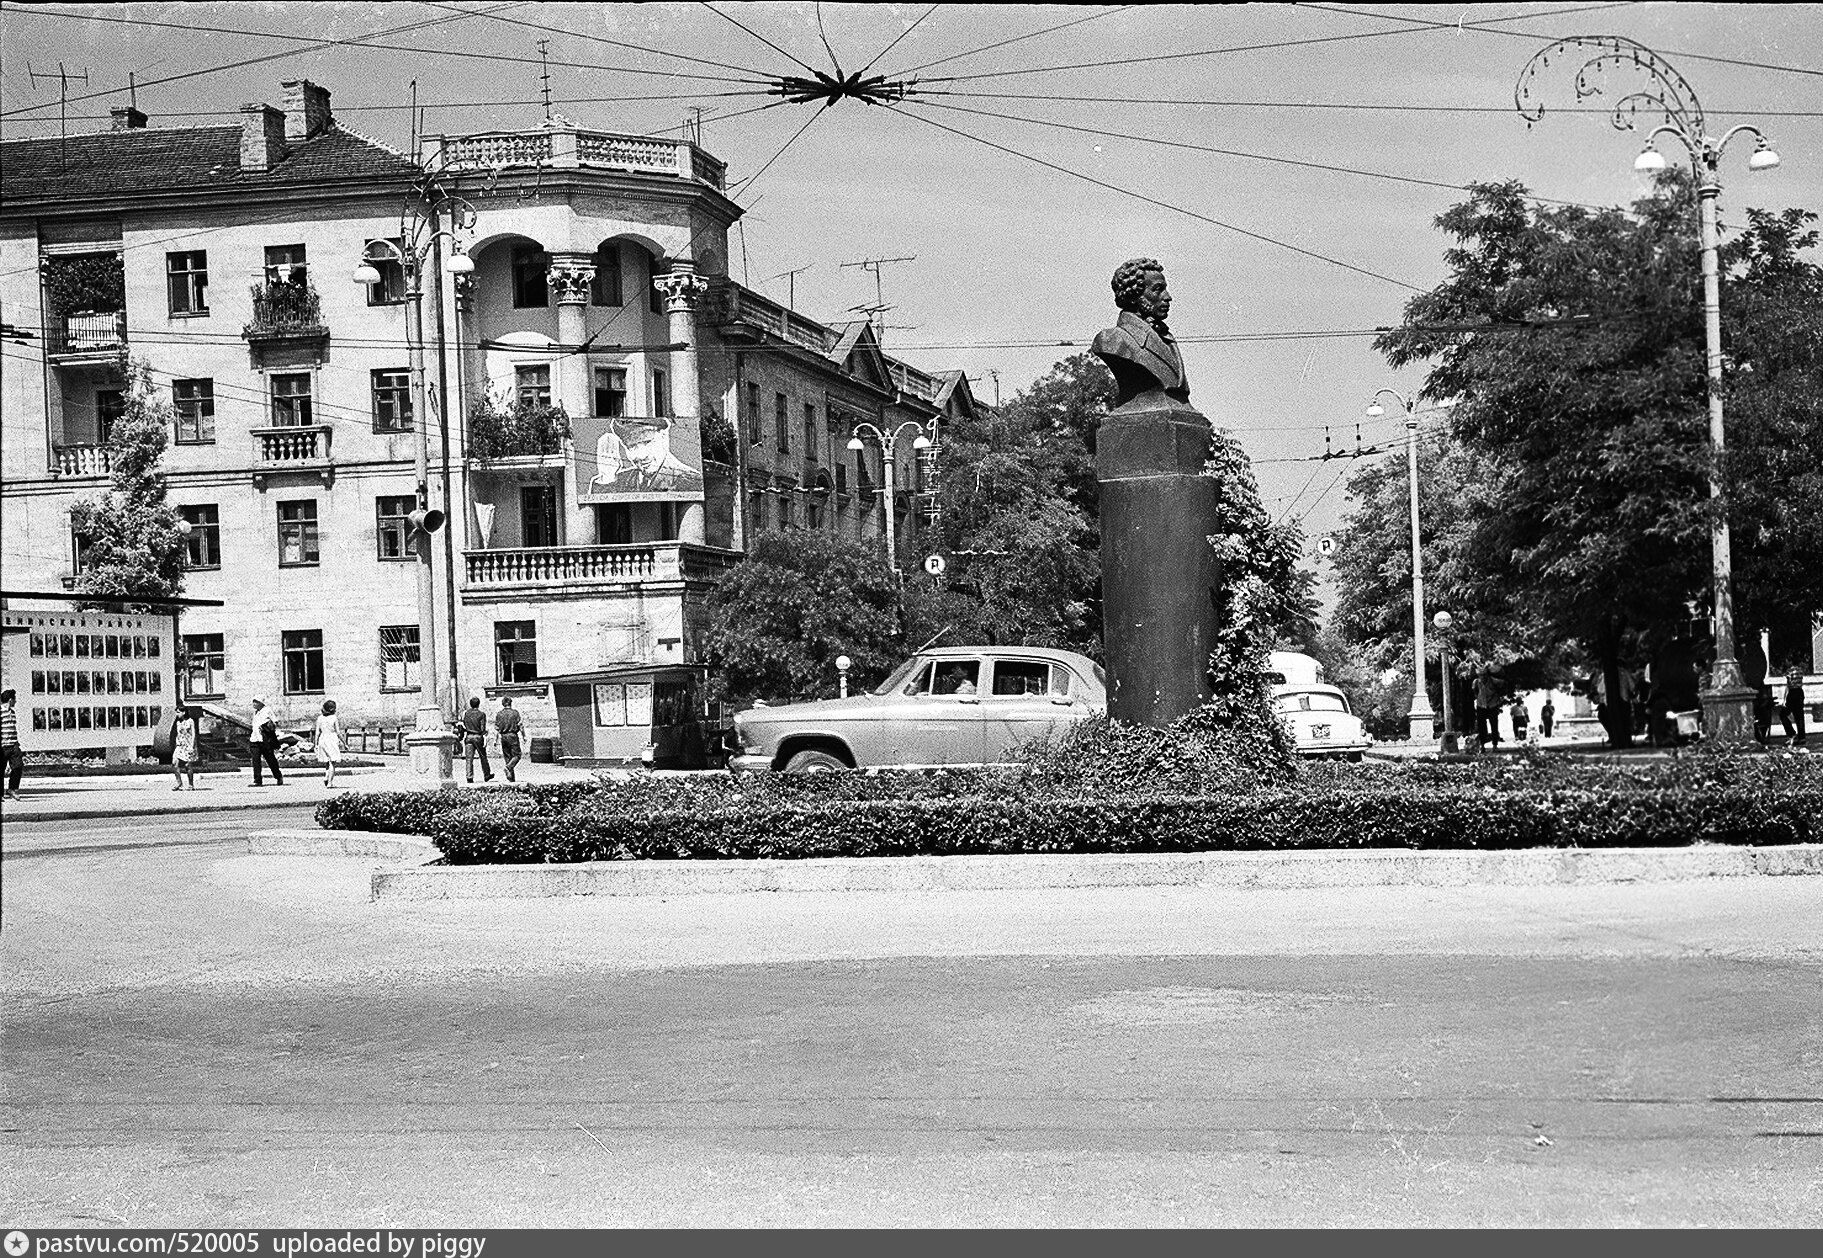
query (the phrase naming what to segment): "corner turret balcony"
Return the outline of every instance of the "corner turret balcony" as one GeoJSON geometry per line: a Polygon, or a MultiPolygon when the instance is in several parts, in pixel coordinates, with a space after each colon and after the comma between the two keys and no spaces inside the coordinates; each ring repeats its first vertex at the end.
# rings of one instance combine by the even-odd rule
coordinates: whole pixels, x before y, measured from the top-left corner
{"type": "Polygon", "coordinates": [[[334,471],[330,455],[332,428],[328,425],[287,425],[253,429],[253,481],[257,488],[264,489],[269,477],[276,473],[297,472],[315,473],[326,487],[332,481],[334,471]]]}
{"type": "Polygon", "coordinates": [[[277,281],[252,286],[253,319],[243,327],[243,337],[250,342],[327,339],[329,331],[323,320],[319,293],[306,281],[277,281]]]}
{"type": "Polygon", "coordinates": [[[560,598],[590,595],[651,583],[713,582],[742,559],[741,553],[671,541],[638,544],[598,545],[474,550],[464,551],[465,593],[472,598],[484,598],[489,595],[517,599],[536,594],[560,598]]]}
{"type": "Polygon", "coordinates": [[[725,164],[694,144],[649,136],[602,132],[551,124],[533,131],[483,133],[461,136],[424,136],[423,161],[434,168],[439,159],[448,170],[494,171],[518,168],[574,169],[595,168],[665,176],[702,183],[721,191],[725,184],[725,164]]]}

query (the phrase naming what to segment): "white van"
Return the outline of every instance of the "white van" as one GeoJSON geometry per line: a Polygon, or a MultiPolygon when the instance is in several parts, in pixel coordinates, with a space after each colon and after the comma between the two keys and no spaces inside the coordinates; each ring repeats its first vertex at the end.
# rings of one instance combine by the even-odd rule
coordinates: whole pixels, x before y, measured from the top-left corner
{"type": "Polygon", "coordinates": [[[1307,654],[1291,652],[1270,652],[1267,674],[1272,690],[1274,711],[1291,730],[1298,754],[1310,757],[1339,757],[1357,762],[1374,743],[1341,690],[1327,684],[1325,671],[1319,662],[1307,654]]]}

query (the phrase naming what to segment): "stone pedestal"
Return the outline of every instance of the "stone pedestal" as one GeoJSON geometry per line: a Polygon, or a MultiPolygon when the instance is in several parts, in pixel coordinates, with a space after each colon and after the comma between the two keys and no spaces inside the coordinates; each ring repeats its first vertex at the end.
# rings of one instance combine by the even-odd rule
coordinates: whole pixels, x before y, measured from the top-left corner
{"type": "Polygon", "coordinates": [[[1746,748],[1756,745],[1752,714],[1755,692],[1749,687],[1720,689],[1703,694],[1701,700],[1704,713],[1704,741],[1713,746],[1736,748],[1746,748]]]}
{"type": "Polygon", "coordinates": [[[456,734],[442,730],[420,730],[406,736],[405,740],[412,776],[419,784],[454,788],[453,767],[454,751],[458,741],[456,734]]]}
{"type": "Polygon", "coordinates": [[[1213,446],[1209,422],[1198,410],[1154,392],[1121,405],[1104,420],[1097,434],[1097,475],[1099,480],[1104,637],[1109,678],[1109,714],[1115,719],[1161,728],[1211,699],[1209,660],[1217,638],[1221,575],[1219,561],[1207,538],[1217,531],[1219,482],[1204,471],[1213,446]]]}

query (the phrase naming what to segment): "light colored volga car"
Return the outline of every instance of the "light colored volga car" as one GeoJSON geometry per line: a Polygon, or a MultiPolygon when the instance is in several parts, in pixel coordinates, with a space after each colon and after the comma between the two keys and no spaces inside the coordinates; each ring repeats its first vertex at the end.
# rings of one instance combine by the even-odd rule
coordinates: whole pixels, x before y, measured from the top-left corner
{"type": "Polygon", "coordinates": [[[1105,674],[1099,666],[1081,655],[1054,649],[980,646],[927,649],[898,667],[874,692],[834,700],[756,707],[733,717],[735,751],[728,765],[733,770],[824,771],[849,767],[983,764],[1008,762],[1014,747],[1106,710],[1105,674]]]}
{"type": "Polygon", "coordinates": [[[1346,696],[1336,687],[1313,683],[1292,683],[1273,686],[1274,708],[1279,717],[1290,727],[1298,754],[1311,757],[1344,756],[1351,760],[1360,760],[1363,752],[1374,744],[1360,719],[1353,714],[1346,696]]]}

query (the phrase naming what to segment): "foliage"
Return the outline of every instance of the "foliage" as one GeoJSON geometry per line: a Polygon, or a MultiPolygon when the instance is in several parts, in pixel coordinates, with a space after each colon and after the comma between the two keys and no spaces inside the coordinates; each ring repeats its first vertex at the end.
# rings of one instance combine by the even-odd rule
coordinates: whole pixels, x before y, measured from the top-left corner
{"type": "Polygon", "coordinates": [[[557,453],[572,434],[571,419],[562,405],[519,400],[504,404],[485,396],[472,408],[468,429],[468,451],[472,457],[483,462],[518,456],[539,456],[557,453]]]}
{"type": "Polygon", "coordinates": [[[726,573],[709,598],[710,624],[706,648],[714,682],[731,701],[834,698],[839,690],[835,658],[846,653],[851,659],[850,689],[866,688],[883,679],[907,654],[898,613],[898,586],[877,540],[859,541],[822,530],[785,530],[759,533],[744,561],[726,573]]]}
{"type": "Polygon", "coordinates": [[[102,498],[80,500],[71,507],[71,528],[84,545],[84,560],[76,587],[81,593],[110,601],[173,597],[181,593],[184,581],[185,543],[176,511],[167,504],[165,479],[159,467],[176,420],[170,406],[153,383],[150,365],[142,361],[127,366],[124,413],[113,422],[107,442],[111,468],[111,488],[102,498]]]}
{"type": "Polygon", "coordinates": [[[701,443],[705,458],[725,463],[733,463],[738,437],[733,423],[715,409],[709,407],[701,419],[701,443]]]}
{"type": "Polygon", "coordinates": [[[251,332],[271,332],[290,329],[318,328],[322,326],[321,302],[320,295],[306,277],[293,280],[282,280],[250,286],[253,319],[245,328],[251,332]]]}
{"type": "Polygon", "coordinates": [[[61,315],[83,312],[106,313],[121,311],[125,305],[124,262],[118,251],[99,254],[52,258],[46,268],[45,282],[52,310],[61,315]]]}
{"type": "Polygon", "coordinates": [[[1027,767],[1022,794],[1052,798],[1174,794],[1241,794],[1291,782],[1300,770],[1293,743],[1282,724],[1270,716],[1258,723],[1221,719],[1213,707],[1204,707],[1160,730],[1099,717],[1073,724],[1052,740],[1041,740],[1023,749],[1021,758],[1027,767]]]}

